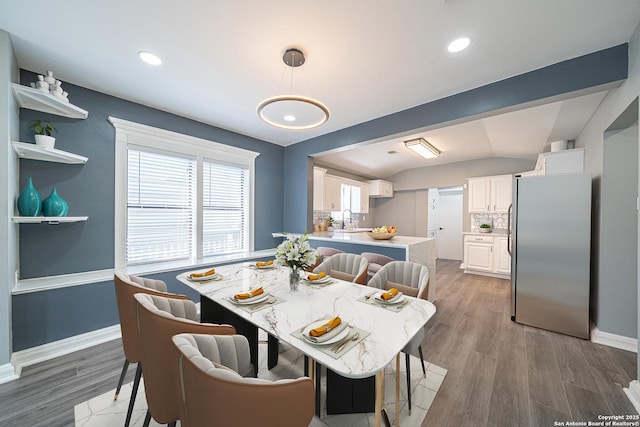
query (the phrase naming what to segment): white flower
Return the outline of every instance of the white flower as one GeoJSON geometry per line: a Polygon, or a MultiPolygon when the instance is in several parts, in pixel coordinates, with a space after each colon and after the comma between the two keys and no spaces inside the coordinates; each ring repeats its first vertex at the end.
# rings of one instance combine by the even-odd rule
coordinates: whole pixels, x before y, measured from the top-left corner
{"type": "Polygon", "coordinates": [[[307,233],[299,237],[297,237],[290,235],[277,247],[276,256],[276,262],[281,265],[286,265],[290,267],[296,267],[302,269],[309,267],[316,262],[316,251],[309,245],[307,233]]]}

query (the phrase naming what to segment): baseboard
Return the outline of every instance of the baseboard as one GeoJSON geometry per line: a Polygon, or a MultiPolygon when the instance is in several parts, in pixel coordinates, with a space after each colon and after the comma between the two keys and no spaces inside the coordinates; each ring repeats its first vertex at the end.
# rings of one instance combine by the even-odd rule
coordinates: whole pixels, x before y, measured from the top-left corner
{"type": "Polygon", "coordinates": [[[601,331],[594,325],[592,325],[591,334],[591,341],[595,343],[612,347],[636,353],[638,352],[638,340],[633,338],[623,336],[601,331]]]}
{"type": "Polygon", "coordinates": [[[121,334],[120,325],[118,324],[112,326],[82,334],[13,353],[11,359],[11,363],[18,378],[21,374],[22,368],[28,366],[48,360],[109,341],[120,338],[121,334]]]}
{"type": "Polygon", "coordinates": [[[14,366],[10,363],[6,363],[8,364],[0,365],[0,384],[2,384],[16,379],[19,378],[16,374],[14,368],[14,366]]]}
{"type": "Polygon", "coordinates": [[[501,279],[510,280],[511,276],[508,274],[497,273],[480,271],[477,270],[467,269],[465,267],[464,272],[466,274],[479,275],[489,277],[499,278],[501,279]]]}
{"type": "Polygon", "coordinates": [[[622,388],[630,401],[633,405],[637,412],[640,413],[640,384],[638,380],[634,380],[630,383],[628,388],[622,388]]]}

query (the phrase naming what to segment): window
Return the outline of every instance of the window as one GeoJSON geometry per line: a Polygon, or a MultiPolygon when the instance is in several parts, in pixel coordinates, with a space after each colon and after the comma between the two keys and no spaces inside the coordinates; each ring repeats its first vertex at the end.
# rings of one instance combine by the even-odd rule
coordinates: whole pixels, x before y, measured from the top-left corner
{"type": "Polygon", "coordinates": [[[258,153],[109,117],[116,130],[116,239],[115,262],[116,268],[142,264],[197,259],[207,256],[253,251],[252,221],[253,213],[253,175],[255,158],[258,153]]]}

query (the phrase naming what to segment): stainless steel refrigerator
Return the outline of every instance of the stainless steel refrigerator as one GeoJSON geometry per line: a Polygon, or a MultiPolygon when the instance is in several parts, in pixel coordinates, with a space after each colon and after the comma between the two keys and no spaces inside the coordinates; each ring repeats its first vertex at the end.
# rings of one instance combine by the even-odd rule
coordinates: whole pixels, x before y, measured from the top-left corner
{"type": "Polygon", "coordinates": [[[591,234],[591,175],[587,173],[557,175],[514,177],[513,200],[510,225],[512,268],[511,316],[516,322],[586,339],[589,338],[590,256],[591,234]]]}

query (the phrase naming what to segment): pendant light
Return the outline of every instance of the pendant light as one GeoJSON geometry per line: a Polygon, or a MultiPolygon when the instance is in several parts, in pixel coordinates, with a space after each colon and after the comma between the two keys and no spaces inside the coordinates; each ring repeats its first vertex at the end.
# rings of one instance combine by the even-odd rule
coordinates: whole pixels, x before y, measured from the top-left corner
{"type": "MultiPolygon", "coordinates": [[[[328,108],[320,102],[314,99],[303,96],[290,94],[272,97],[264,100],[257,106],[257,112],[262,120],[271,125],[279,128],[291,130],[305,130],[314,128],[323,124],[329,119],[330,113],[328,108]]],[[[291,93],[293,89],[293,75],[294,69],[304,64],[305,60],[304,53],[300,50],[295,48],[291,48],[286,50],[283,56],[283,62],[291,68],[291,78],[290,89],[291,93]]]]}

